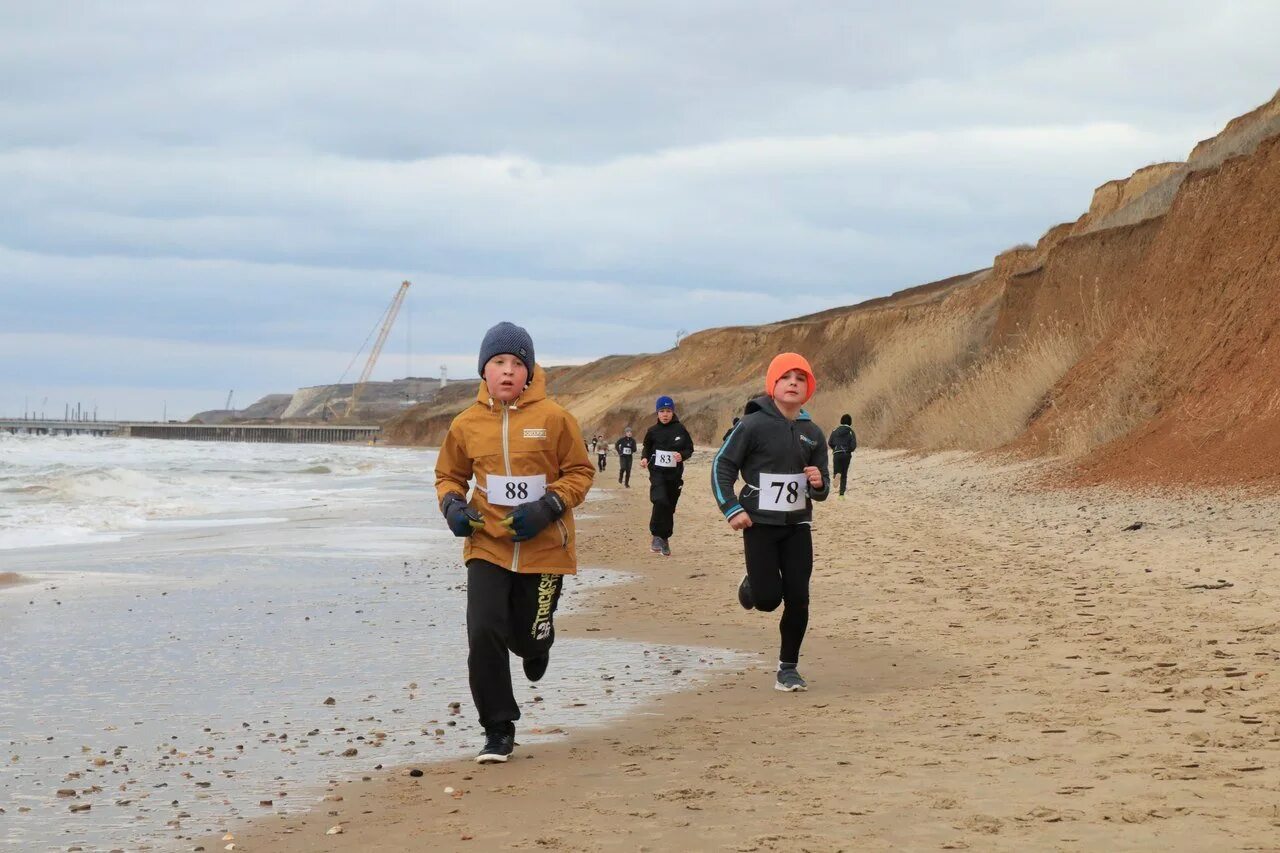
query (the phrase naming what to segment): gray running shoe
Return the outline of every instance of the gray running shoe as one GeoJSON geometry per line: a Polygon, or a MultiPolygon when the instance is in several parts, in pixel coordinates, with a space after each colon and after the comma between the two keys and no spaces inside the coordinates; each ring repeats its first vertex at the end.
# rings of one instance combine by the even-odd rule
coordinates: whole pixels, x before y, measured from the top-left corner
{"type": "Polygon", "coordinates": [[[779,691],[788,692],[800,692],[807,691],[807,684],[794,667],[779,669],[776,676],[775,689],[779,691]]]}
{"type": "Polygon", "coordinates": [[[671,552],[669,542],[670,541],[664,537],[661,541],[661,547],[660,551],[662,555],[667,557],[671,556],[671,552]]]}
{"type": "Polygon", "coordinates": [[[754,601],[752,595],[748,576],[744,574],[744,576],[738,588],[737,593],[738,600],[743,609],[750,610],[754,609],[754,601]]]}
{"type": "Polygon", "coordinates": [[[651,545],[651,551],[654,553],[661,553],[663,546],[663,538],[654,535],[651,545]]]}

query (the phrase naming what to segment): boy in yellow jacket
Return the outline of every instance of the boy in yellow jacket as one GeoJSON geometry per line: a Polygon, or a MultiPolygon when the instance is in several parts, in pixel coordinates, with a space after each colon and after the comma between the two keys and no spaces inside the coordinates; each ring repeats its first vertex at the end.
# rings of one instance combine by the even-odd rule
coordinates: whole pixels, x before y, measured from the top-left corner
{"type": "Polygon", "coordinates": [[[471,691],[487,741],[475,760],[480,763],[505,762],[513,751],[515,722],[521,716],[512,691],[509,652],[522,657],[525,675],[535,683],[545,674],[554,637],[553,617],[565,575],[577,572],[572,508],[584,501],[595,474],[577,420],[546,395],[545,373],[535,362],[532,338],[525,329],[503,321],[486,332],[479,354],[481,382],[475,403],[454,418],[436,463],[436,487],[441,511],[455,536],[466,537],[468,666],[471,691]],[[476,486],[467,500],[468,482],[474,477],[476,486]]]}

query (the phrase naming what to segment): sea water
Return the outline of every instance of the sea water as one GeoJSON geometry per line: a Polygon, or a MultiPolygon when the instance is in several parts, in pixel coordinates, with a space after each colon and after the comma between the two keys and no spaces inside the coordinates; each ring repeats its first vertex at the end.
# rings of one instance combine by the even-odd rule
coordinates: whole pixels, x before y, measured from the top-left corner
{"type": "MultiPolygon", "coordinates": [[[[469,700],[465,668],[465,578],[458,545],[435,511],[433,451],[382,447],[229,444],[109,438],[0,436],[0,572],[18,572],[28,583],[0,588],[0,847],[27,850],[181,849],[182,840],[228,827],[237,819],[313,807],[324,783],[410,762],[449,758],[476,749],[481,738],[469,700]]],[[[562,637],[556,643],[547,680],[535,686],[517,678],[521,744],[535,743],[625,715],[672,681],[686,682],[741,662],[729,651],[562,637]]],[[[617,575],[587,569],[566,584],[563,613],[594,586],[618,581],[617,575]]]]}

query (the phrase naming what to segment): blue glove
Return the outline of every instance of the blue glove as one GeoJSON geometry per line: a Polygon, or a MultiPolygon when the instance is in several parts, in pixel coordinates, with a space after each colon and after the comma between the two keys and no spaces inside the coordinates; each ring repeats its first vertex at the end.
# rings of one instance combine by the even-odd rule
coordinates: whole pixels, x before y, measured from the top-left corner
{"type": "Polygon", "coordinates": [[[550,524],[561,516],[565,510],[564,502],[553,492],[547,492],[543,497],[537,500],[518,505],[499,522],[512,532],[515,542],[523,542],[533,538],[550,524]]]}
{"type": "Polygon", "coordinates": [[[450,493],[440,507],[450,530],[456,537],[470,537],[475,531],[484,528],[483,517],[477,510],[470,508],[463,497],[455,493],[450,493]]]}

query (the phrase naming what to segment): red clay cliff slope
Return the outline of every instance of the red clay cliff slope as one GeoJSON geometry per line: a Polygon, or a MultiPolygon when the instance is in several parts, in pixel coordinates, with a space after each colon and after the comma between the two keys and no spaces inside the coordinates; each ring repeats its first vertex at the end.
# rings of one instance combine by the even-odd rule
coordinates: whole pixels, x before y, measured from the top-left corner
{"type": "MultiPolygon", "coordinates": [[[[1280,191],[1280,95],[1197,146],[1186,163],[1160,163],[1098,188],[1089,210],[1079,220],[1050,228],[1036,246],[1002,252],[989,268],[857,305],[763,326],[712,329],[688,336],[675,349],[659,354],[609,357],[584,366],[554,370],[550,391],[580,419],[586,433],[618,434],[623,425],[647,423],[655,395],[673,393],[697,442],[714,444],[747,397],[757,392],[770,356],[788,348],[808,355],[822,381],[812,409],[819,423],[830,428],[842,412],[851,412],[863,443],[921,450],[1002,450],[1060,459],[1078,482],[1185,485],[1280,484],[1280,191]]],[[[410,410],[387,426],[393,441],[438,444],[453,414],[475,394],[468,382],[442,400],[410,410]]]]}

